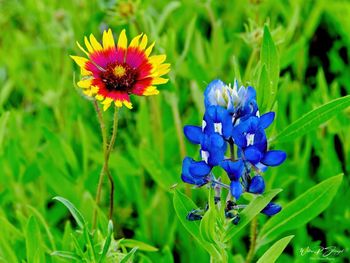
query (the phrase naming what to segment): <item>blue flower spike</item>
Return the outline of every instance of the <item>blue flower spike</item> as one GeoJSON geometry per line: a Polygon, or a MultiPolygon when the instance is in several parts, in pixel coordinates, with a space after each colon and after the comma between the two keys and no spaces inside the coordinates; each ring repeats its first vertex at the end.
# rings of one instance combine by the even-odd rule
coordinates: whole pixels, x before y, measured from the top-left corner
{"type": "MultiPolygon", "coordinates": [[[[236,203],[245,192],[257,195],[263,194],[265,190],[265,182],[262,174],[269,167],[273,167],[281,165],[287,157],[286,152],[279,150],[269,150],[265,129],[271,126],[275,118],[275,112],[268,112],[261,115],[258,108],[255,89],[250,86],[246,87],[237,85],[239,81],[235,81],[233,86],[227,84],[217,78],[208,84],[204,93],[204,99],[205,111],[201,127],[190,125],[184,126],[184,134],[191,143],[200,145],[200,154],[201,160],[196,161],[187,156],[183,161],[181,178],[186,183],[200,187],[206,185],[215,189],[215,203],[221,202],[220,195],[222,189],[227,189],[230,193],[231,198],[226,201],[225,216],[235,224],[239,223],[239,211],[246,206],[236,203]],[[216,179],[213,171],[213,167],[220,167],[227,173],[227,180],[216,179]]],[[[278,204],[270,203],[260,212],[271,217],[282,209],[278,204]]],[[[203,215],[192,212],[188,215],[188,220],[200,220],[203,215]]]]}

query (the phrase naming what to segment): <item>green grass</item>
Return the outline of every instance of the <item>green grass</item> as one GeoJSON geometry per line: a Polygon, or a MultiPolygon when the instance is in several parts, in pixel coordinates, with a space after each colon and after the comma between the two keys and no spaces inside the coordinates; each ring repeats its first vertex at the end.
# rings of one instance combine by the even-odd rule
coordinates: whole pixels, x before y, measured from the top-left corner
{"type": "MultiPolygon", "coordinates": [[[[96,187],[103,160],[100,131],[92,103],[82,97],[75,85],[80,72],[68,55],[81,53],[75,43],[91,33],[100,38],[102,29],[108,26],[117,34],[125,27],[130,38],[143,31],[157,44],[154,53],[165,53],[172,66],[169,83],[160,87],[160,95],[153,97],[132,97],[134,110],[122,109],[116,148],[111,155],[110,168],[116,184],[113,248],[119,248],[119,258],[132,250],[135,262],[209,262],[209,255],[183,227],[173,208],[173,185],[183,193],[186,187],[180,179],[182,158],[186,155],[197,158],[198,148],[187,142],[181,132],[184,124],[200,125],[204,109],[202,95],[207,83],[216,78],[232,83],[235,78],[245,85],[254,85],[258,90],[258,100],[263,113],[273,108],[277,115],[275,123],[268,131],[269,136],[273,137],[312,109],[350,93],[350,30],[350,3],[345,1],[206,1],[137,1],[130,16],[123,16],[122,6],[102,1],[60,1],[0,0],[0,168],[0,262],[65,262],[61,259],[50,255],[55,250],[77,251],[72,234],[84,250],[84,236],[66,207],[51,198],[60,195],[74,204],[91,227],[96,187]],[[279,64],[279,77],[275,104],[268,102],[269,94],[259,89],[266,80],[260,79],[261,63],[266,56],[259,57],[266,22],[277,49],[280,61],[271,61],[270,68],[279,64]],[[116,242],[123,237],[143,242],[127,241],[116,242]],[[135,253],[131,247],[140,247],[135,253]]],[[[280,262],[309,262],[310,256],[300,254],[300,248],[323,246],[335,246],[338,250],[345,249],[335,260],[340,262],[350,257],[349,248],[350,209],[345,200],[349,200],[350,144],[350,112],[348,107],[326,122],[302,136],[272,144],[274,148],[286,150],[288,158],[282,166],[268,171],[265,175],[268,189],[283,188],[276,199],[284,206],[318,183],[337,174],[344,173],[343,181],[335,197],[326,210],[308,223],[284,233],[279,239],[291,234],[295,236],[280,258],[280,262]]],[[[108,234],[108,183],[105,179],[98,228],[93,238],[97,247],[101,247],[108,234]]],[[[233,239],[229,250],[237,262],[248,253],[249,227],[245,227],[233,239]]],[[[208,189],[191,189],[192,200],[199,206],[205,207],[208,189]]],[[[110,130],[114,112],[110,110],[104,114],[110,130]]],[[[257,250],[256,260],[270,247],[271,243],[257,250]]],[[[262,226],[267,217],[260,215],[258,225],[262,226]]]]}

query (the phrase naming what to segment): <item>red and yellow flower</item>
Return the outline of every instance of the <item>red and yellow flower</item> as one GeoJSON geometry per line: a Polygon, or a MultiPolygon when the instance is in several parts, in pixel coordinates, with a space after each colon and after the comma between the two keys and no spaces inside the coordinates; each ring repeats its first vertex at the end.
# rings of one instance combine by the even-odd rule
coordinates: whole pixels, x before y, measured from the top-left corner
{"type": "Polygon", "coordinates": [[[168,79],[161,77],[170,71],[170,63],[163,63],[167,55],[157,55],[149,56],[154,46],[154,42],[147,47],[148,39],[145,34],[141,34],[132,39],[129,46],[125,30],[120,33],[117,45],[115,44],[111,29],[103,32],[102,46],[91,33],[90,38],[84,37],[85,49],[77,42],[78,46],[88,57],[71,56],[81,69],[82,78],[77,84],[83,91],[85,95],[93,97],[102,102],[104,110],[107,110],[113,102],[118,107],[126,106],[131,109],[132,105],[129,95],[134,94],[140,96],[146,96],[159,94],[156,85],[167,83],[168,79]]]}

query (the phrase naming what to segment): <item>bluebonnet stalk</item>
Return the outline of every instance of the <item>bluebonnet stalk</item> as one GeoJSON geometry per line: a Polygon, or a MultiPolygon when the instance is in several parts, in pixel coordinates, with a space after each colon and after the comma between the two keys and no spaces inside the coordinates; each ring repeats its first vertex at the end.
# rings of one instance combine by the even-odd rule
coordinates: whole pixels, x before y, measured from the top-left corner
{"type": "MultiPolygon", "coordinates": [[[[181,177],[184,182],[200,187],[207,184],[216,189],[223,187],[229,189],[230,194],[226,203],[225,214],[227,218],[233,218],[232,222],[237,224],[239,220],[238,210],[244,207],[244,205],[237,205],[237,201],[244,192],[256,194],[262,194],[265,189],[265,183],[262,174],[269,166],[279,166],[286,158],[286,153],[279,150],[268,150],[268,144],[265,129],[269,127],[275,118],[275,112],[270,112],[260,115],[256,99],[256,93],[254,87],[238,87],[237,80],[232,87],[219,80],[214,80],[207,87],[204,93],[205,112],[202,127],[189,125],[184,127],[184,134],[191,143],[200,145],[200,152],[201,160],[196,161],[189,157],[183,159],[182,173],[181,177]],[[215,166],[221,167],[226,173],[230,181],[230,185],[226,185],[216,178],[212,171],[215,166]],[[229,156],[224,156],[229,148],[229,156]]],[[[261,212],[270,216],[280,212],[281,206],[270,202],[261,212]]],[[[194,210],[189,214],[188,219],[192,220],[201,219],[200,214],[206,210],[194,210]]]]}

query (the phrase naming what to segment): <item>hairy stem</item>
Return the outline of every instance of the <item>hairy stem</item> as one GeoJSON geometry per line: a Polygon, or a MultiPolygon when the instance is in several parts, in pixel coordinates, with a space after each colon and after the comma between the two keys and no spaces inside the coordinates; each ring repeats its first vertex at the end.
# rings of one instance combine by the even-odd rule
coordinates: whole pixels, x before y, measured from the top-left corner
{"type": "Polygon", "coordinates": [[[251,220],[250,233],[250,246],[246,259],[245,263],[249,263],[253,260],[255,252],[256,247],[257,231],[257,217],[254,217],[252,221],[251,220]]]}
{"type": "Polygon", "coordinates": [[[108,164],[109,160],[110,154],[113,149],[117,135],[118,127],[118,122],[119,118],[118,117],[118,113],[119,111],[117,107],[115,107],[113,122],[113,130],[110,142],[108,146],[107,151],[105,155],[105,173],[107,174],[110,184],[110,189],[111,187],[110,194],[110,200],[109,215],[109,219],[112,219],[113,212],[114,206],[114,182],[113,178],[110,173],[108,164]]]}
{"type": "MultiPolygon", "coordinates": [[[[103,151],[105,154],[107,147],[107,136],[106,129],[101,110],[96,100],[94,100],[93,104],[96,112],[97,114],[97,118],[100,125],[101,132],[102,136],[102,145],[103,151]]],[[[97,217],[97,211],[101,196],[101,192],[103,183],[104,173],[104,164],[103,166],[100,173],[97,188],[95,201],[96,205],[94,208],[92,229],[93,228],[94,229],[96,225],[97,217]]]]}
{"type": "Polygon", "coordinates": [[[109,163],[109,157],[114,145],[116,139],[118,124],[118,107],[115,108],[113,126],[113,131],[111,139],[108,145],[107,138],[107,133],[106,129],[101,110],[96,100],[94,102],[94,106],[100,126],[102,136],[102,140],[104,159],[103,166],[101,170],[97,187],[95,202],[96,204],[93,215],[93,222],[92,226],[93,230],[96,226],[97,218],[97,211],[100,201],[104,175],[107,174],[110,184],[111,189],[110,193],[109,214],[109,219],[113,218],[112,217],[114,205],[114,182],[109,170],[108,161],[109,163]]]}

